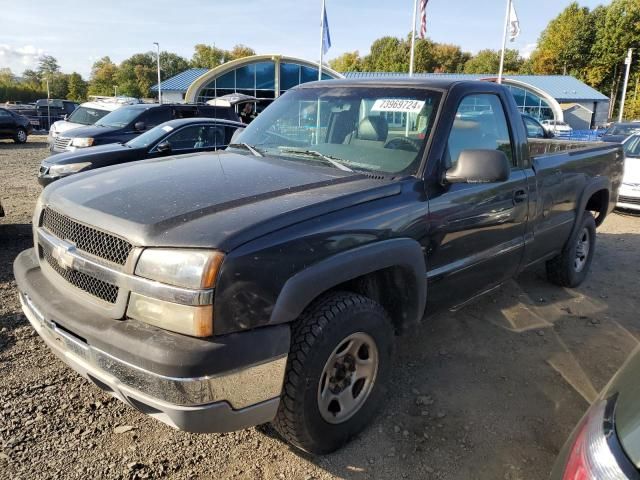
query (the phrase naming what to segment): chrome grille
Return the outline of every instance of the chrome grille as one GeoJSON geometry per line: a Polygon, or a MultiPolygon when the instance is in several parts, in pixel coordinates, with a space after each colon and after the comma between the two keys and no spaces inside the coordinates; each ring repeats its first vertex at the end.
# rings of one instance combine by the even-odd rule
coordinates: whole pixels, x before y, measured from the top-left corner
{"type": "Polygon", "coordinates": [[[54,149],[57,150],[66,150],[69,145],[71,144],[71,140],[70,138],[58,136],[54,141],[54,149]]]}
{"type": "Polygon", "coordinates": [[[634,197],[624,196],[620,195],[618,198],[618,202],[621,203],[640,205],[640,197],[634,197]]]}
{"type": "Polygon", "coordinates": [[[79,249],[100,258],[120,265],[124,265],[132,248],[131,244],[123,239],[87,226],[77,222],[49,208],[45,208],[42,215],[41,226],[45,228],[60,239],[70,241],[79,249]]]}
{"type": "Polygon", "coordinates": [[[41,245],[40,248],[40,255],[51,267],[55,271],[68,282],[78,288],[104,301],[112,304],[116,303],[119,291],[118,287],[75,270],[62,267],[47,248],[41,245]]]}

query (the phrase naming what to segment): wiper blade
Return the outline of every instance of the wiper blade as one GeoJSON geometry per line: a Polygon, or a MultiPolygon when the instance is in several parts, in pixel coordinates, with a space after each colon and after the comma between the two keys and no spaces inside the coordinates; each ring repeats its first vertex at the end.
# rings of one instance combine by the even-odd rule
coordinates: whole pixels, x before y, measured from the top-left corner
{"type": "Polygon", "coordinates": [[[314,150],[304,150],[292,148],[280,148],[279,150],[283,153],[290,153],[311,156],[317,158],[323,159],[328,163],[342,171],[353,172],[353,170],[341,163],[340,164],[340,159],[326,155],[314,150]]]}
{"type": "Polygon", "coordinates": [[[243,148],[247,150],[257,157],[263,157],[262,153],[254,147],[252,145],[245,143],[233,143],[228,145],[230,146],[228,147],[243,148]]]}

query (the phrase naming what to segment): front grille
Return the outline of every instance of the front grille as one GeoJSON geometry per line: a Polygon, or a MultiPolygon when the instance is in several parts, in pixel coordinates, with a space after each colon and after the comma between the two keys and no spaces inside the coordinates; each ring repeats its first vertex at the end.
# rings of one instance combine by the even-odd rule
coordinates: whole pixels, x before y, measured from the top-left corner
{"type": "Polygon", "coordinates": [[[621,203],[640,205],[640,197],[619,196],[618,198],[618,202],[621,203]]]}
{"type": "Polygon", "coordinates": [[[48,173],[49,168],[44,166],[41,166],[39,172],[42,175],[44,175],[48,173]]]}
{"type": "Polygon", "coordinates": [[[71,139],[66,137],[62,137],[60,136],[54,139],[54,149],[57,150],[66,150],[67,148],[71,143],[71,139]]]}
{"type": "Polygon", "coordinates": [[[78,288],[108,303],[114,304],[117,300],[119,289],[118,287],[75,270],[62,267],[52,255],[50,251],[45,247],[41,245],[40,248],[41,257],[61,276],[68,282],[78,288]]]}
{"type": "Polygon", "coordinates": [[[124,265],[132,248],[131,244],[125,240],[110,234],[100,231],[77,222],[49,208],[45,208],[42,217],[41,225],[60,239],[71,241],[78,249],[100,258],[120,265],[124,265]]]}

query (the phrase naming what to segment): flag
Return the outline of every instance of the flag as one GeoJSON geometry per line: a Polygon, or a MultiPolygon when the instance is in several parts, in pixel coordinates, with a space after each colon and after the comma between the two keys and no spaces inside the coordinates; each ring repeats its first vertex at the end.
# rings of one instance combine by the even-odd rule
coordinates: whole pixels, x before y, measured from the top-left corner
{"type": "Polygon", "coordinates": [[[510,5],[509,24],[509,37],[511,42],[515,41],[516,37],[518,37],[520,33],[521,29],[520,28],[520,23],[513,3],[512,1],[510,5]]]}
{"type": "Polygon", "coordinates": [[[428,1],[429,0],[420,0],[420,28],[419,37],[423,40],[426,36],[426,9],[428,1]]]}
{"type": "Polygon", "coordinates": [[[322,37],[322,53],[325,54],[327,53],[331,46],[331,40],[326,9],[323,4],[323,21],[322,28],[323,32],[322,37]]]}

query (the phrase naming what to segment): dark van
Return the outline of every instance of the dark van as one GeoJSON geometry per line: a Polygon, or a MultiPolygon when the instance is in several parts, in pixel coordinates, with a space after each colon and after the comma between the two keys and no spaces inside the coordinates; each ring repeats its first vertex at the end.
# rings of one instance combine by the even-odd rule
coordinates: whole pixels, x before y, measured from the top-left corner
{"type": "Polygon", "coordinates": [[[136,104],[123,107],[108,114],[99,120],[95,124],[70,130],[57,137],[52,147],[52,154],[77,150],[77,149],[113,143],[124,143],[160,124],[174,119],[198,117],[215,118],[236,121],[240,121],[233,107],[213,106],[206,105],[170,104],[165,105],[153,104],[136,104]]]}

